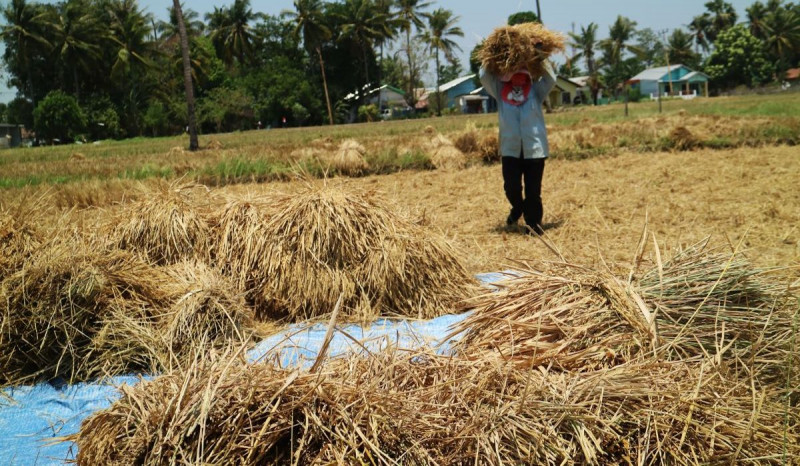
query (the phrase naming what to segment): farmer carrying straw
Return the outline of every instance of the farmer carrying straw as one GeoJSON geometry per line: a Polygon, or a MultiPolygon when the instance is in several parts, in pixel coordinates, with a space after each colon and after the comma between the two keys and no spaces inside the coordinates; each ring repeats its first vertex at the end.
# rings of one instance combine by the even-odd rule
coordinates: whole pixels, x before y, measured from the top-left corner
{"type": "Polygon", "coordinates": [[[547,58],[555,51],[563,49],[563,39],[560,35],[550,32],[537,22],[500,28],[494,31],[487,39],[479,55],[482,65],[480,77],[485,90],[498,101],[500,151],[505,194],[512,207],[506,221],[509,226],[515,225],[522,216],[531,234],[542,234],[543,207],[541,197],[541,187],[545,163],[549,150],[543,112],[543,105],[556,82],[556,76],[547,58]]]}

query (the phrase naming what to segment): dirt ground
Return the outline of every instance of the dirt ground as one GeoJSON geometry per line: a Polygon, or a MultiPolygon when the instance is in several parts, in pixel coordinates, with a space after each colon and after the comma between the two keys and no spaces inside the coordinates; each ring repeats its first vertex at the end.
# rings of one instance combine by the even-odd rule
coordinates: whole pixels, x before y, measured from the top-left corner
{"type": "MultiPolygon", "coordinates": [[[[655,241],[666,258],[677,248],[711,237],[711,244],[718,247],[739,248],[758,266],[788,268],[780,272],[796,281],[800,274],[800,148],[785,147],[647,154],[634,153],[576,161],[551,160],[547,163],[543,184],[547,244],[537,238],[506,231],[504,222],[509,209],[503,194],[500,165],[479,166],[457,171],[407,171],[390,175],[348,179],[344,183],[363,189],[375,190],[421,221],[443,232],[463,251],[466,265],[474,273],[499,270],[517,260],[558,258],[557,252],[569,261],[592,266],[608,266],[618,272],[627,271],[633,262],[644,227],[648,231],[646,257],[653,258],[655,241]]],[[[300,182],[233,186],[222,189],[228,192],[291,191],[299,187],[300,182]]]]}

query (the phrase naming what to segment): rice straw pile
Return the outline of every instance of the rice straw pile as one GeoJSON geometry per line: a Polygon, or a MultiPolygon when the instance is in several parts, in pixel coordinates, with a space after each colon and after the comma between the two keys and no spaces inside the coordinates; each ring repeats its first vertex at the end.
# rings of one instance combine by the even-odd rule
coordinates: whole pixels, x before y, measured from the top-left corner
{"type": "Polygon", "coordinates": [[[351,176],[357,176],[366,173],[369,168],[369,166],[365,159],[366,150],[363,145],[352,139],[349,139],[342,142],[335,153],[326,153],[322,160],[324,164],[335,172],[341,174],[351,176]]]}
{"type": "Polygon", "coordinates": [[[186,259],[205,259],[209,251],[209,227],[195,203],[191,202],[186,192],[187,186],[178,186],[174,185],[161,185],[140,201],[129,205],[120,213],[111,234],[119,248],[138,252],[147,256],[153,263],[161,265],[173,264],[186,259]]]}
{"type": "Polygon", "coordinates": [[[454,146],[460,151],[465,154],[470,154],[479,157],[482,162],[487,163],[492,163],[500,161],[499,146],[499,141],[496,131],[480,133],[474,124],[468,124],[464,131],[458,134],[454,142],[454,146]]]}
{"type": "Polygon", "coordinates": [[[506,359],[515,359],[527,367],[547,367],[567,371],[593,370],[617,365],[634,360],[637,355],[651,348],[657,334],[648,309],[637,306],[636,300],[628,298],[629,289],[614,277],[567,264],[552,264],[546,271],[520,270],[522,275],[503,284],[501,292],[491,292],[467,301],[465,308],[474,309],[474,313],[454,329],[453,334],[467,332],[455,347],[471,356],[497,354],[506,359]]]}
{"type": "Polygon", "coordinates": [[[31,254],[40,247],[44,239],[44,235],[31,220],[32,213],[20,208],[15,211],[6,210],[0,207],[0,281],[7,275],[21,267],[31,254]]]}
{"type": "Polygon", "coordinates": [[[466,360],[413,351],[409,353],[389,349],[374,355],[330,360],[314,372],[300,372],[223,358],[122,389],[123,398],[84,421],[80,433],[72,438],[78,445],[77,464],[408,464],[589,464],[593,465],[776,462],[799,455],[797,410],[775,402],[743,382],[730,384],[710,363],[630,364],[588,373],[522,369],[493,359],[466,360]]]}
{"type": "Polygon", "coordinates": [[[259,294],[254,290],[261,290],[269,277],[261,266],[268,247],[267,225],[271,216],[270,199],[251,197],[230,199],[219,212],[213,226],[213,249],[214,263],[223,275],[229,278],[240,293],[244,293],[251,302],[257,301],[259,294]]]}
{"type": "Polygon", "coordinates": [[[501,27],[494,30],[484,42],[482,47],[477,53],[477,57],[487,71],[498,76],[502,76],[523,69],[527,69],[535,79],[545,74],[544,63],[547,58],[556,53],[563,52],[565,48],[563,35],[550,30],[539,23],[524,23],[519,25],[501,27]]]}
{"type": "Polygon", "coordinates": [[[268,278],[260,284],[265,313],[278,317],[288,317],[294,321],[316,317],[332,312],[341,295],[343,314],[357,320],[392,314],[428,318],[451,310],[456,301],[467,295],[474,280],[468,275],[451,247],[445,241],[413,224],[370,193],[346,190],[339,186],[323,185],[309,188],[303,192],[277,200],[275,204],[279,211],[266,226],[265,239],[267,250],[257,268],[268,278]]]}
{"type": "Polygon", "coordinates": [[[242,297],[224,277],[204,264],[196,262],[183,262],[169,268],[167,272],[171,280],[170,286],[176,290],[171,305],[161,320],[161,325],[166,345],[180,359],[184,359],[196,351],[207,351],[209,347],[239,345],[246,341],[245,329],[253,318],[252,313],[246,306],[242,297]]]}
{"type": "Polygon", "coordinates": [[[64,377],[71,381],[84,379],[109,372],[117,374],[136,369],[144,370],[153,369],[157,340],[150,330],[150,325],[166,296],[161,287],[166,278],[160,272],[131,254],[120,250],[103,250],[75,240],[57,242],[34,253],[21,269],[7,277],[0,285],[0,301],[2,305],[2,331],[0,341],[0,384],[21,383],[29,379],[64,377]]]}
{"type": "Polygon", "coordinates": [[[564,370],[584,370],[617,365],[643,358],[654,357],[658,360],[683,360],[725,354],[729,368],[766,385],[786,379],[786,364],[800,366],[792,341],[794,315],[786,287],[761,278],[767,271],[751,267],[742,257],[707,249],[706,240],[680,252],[672,259],[645,273],[639,281],[631,283],[568,264],[546,264],[543,271],[526,264],[515,272],[520,275],[503,283],[500,292],[486,294],[468,301],[466,307],[476,311],[453,329],[453,334],[464,332],[464,336],[456,345],[457,350],[471,357],[494,354],[530,367],[548,367],[564,370]]]}
{"type": "Polygon", "coordinates": [[[430,142],[429,147],[431,152],[430,159],[435,168],[439,169],[448,170],[460,169],[465,167],[467,163],[467,158],[465,154],[455,147],[454,143],[443,135],[437,134],[430,142]]]}

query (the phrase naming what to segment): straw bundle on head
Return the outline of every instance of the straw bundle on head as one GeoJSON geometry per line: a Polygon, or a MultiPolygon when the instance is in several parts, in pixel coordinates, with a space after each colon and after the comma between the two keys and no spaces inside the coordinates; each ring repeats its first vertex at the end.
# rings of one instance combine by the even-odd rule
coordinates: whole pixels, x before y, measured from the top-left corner
{"type": "Polygon", "coordinates": [[[355,176],[364,174],[369,169],[369,165],[364,158],[366,153],[365,147],[353,139],[349,139],[342,142],[336,152],[323,157],[323,162],[331,169],[339,174],[355,176]]]}
{"type": "Polygon", "coordinates": [[[263,283],[264,310],[277,315],[287,315],[293,319],[304,319],[329,313],[342,295],[343,314],[353,318],[373,319],[377,312],[417,315],[434,315],[447,309],[431,309],[426,305],[453,302],[468,291],[465,286],[471,281],[452,250],[440,239],[431,239],[430,234],[413,225],[393,209],[368,193],[346,190],[333,184],[308,188],[303,192],[275,202],[282,210],[268,223],[266,241],[269,247],[259,268],[270,278],[263,283]],[[372,266],[378,258],[389,258],[382,266],[372,266]],[[432,275],[443,278],[437,282],[427,279],[432,275]],[[435,248],[435,254],[427,256],[435,248]]]}
{"type": "Polygon", "coordinates": [[[170,287],[175,295],[171,306],[165,315],[161,316],[161,325],[167,346],[179,357],[191,356],[195,351],[206,351],[209,346],[232,345],[241,345],[245,340],[246,333],[244,327],[252,321],[252,316],[241,297],[226,279],[201,262],[183,262],[168,268],[167,273],[172,280],[170,287]]]}
{"type": "Polygon", "coordinates": [[[452,141],[442,135],[437,135],[431,141],[429,145],[431,153],[430,159],[433,165],[438,169],[450,170],[451,169],[460,169],[465,167],[467,163],[467,158],[465,154],[455,147],[452,141]]]}
{"type": "Polygon", "coordinates": [[[564,36],[548,29],[539,23],[525,23],[512,26],[506,26],[495,29],[484,42],[483,46],[477,54],[477,58],[481,61],[483,67],[493,74],[500,76],[516,72],[521,69],[527,69],[534,78],[544,75],[544,61],[553,54],[564,51],[564,36]]]}
{"type": "Polygon", "coordinates": [[[209,252],[209,239],[210,229],[197,207],[191,203],[187,194],[182,190],[186,188],[173,185],[161,185],[140,201],[126,206],[121,212],[112,234],[117,246],[122,249],[132,250],[143,254],[156,264],[172,264],[185,259],[205,259],[209,252]]]}
{"type": "Polygon", "coordinates": [[[626,295],[631,291],[613,277],[566,264],[552,264],[544,273],[532,270],[520,271],[521,275],[502,284],[501,291],[489,293],[466,302],[465,307],[474,310],[473,314],[454,328],[453,334],[467,332],[456,345],[457,350],[470,355],[492,353],[520,361],[526,367],[551,367],[563,370],[590,370],[617,365],[633,360],[641,351],[650,348],[656,333],[646,314],[626,295]]]}
{"type": "MultiPolygon", "coordinates": [[[[131,345],[141,352],[158,351],[154,347],[141,348],[126,330],[136,328],[135,323],[149,323],[167,297],[161,288],[164,278],[158,271],[129,253],[117,250],[100,250],[75,240],[58,242],[39,251],[31,257],[25,267],[5,279],[0,288],[4,308],[3,331],[0,337],[0,371],[3,383],[19,383],[31,378],[63,376],[71,380],[81,380],[106,371],[117,373],[133,368],[141,368],[140,363],[154,360],[148,356],[137,358],[130,358],[131,345]],[[128,321],[117,322],[121,315],[128,321]]],[[[153,340],[147,334],[141,337],[145,347],[153,340]]]]}
{"type": "Polygon", "coordinates": [[[732,463],[749,458],[791,458],[800,453],[797,429],[784,429],[784,418],[797,421],[797,409],[750,391],[745,383],[730,383],[709,365],[679,363],[666,365],[644,363],[588,373],[569,373],[522,369],[494,360],[467,360],[413,351],[409,353],[390,350],[364,357],[330,360],[315,373],[300,373],[264,365],[251,366],[224,359],[123,388],[123,398],[86,420],[73,440],[78,444],[77,464],[163,464],[165,457],[178,464],[361,464],[588,464],[592,465],[732,463]]]}

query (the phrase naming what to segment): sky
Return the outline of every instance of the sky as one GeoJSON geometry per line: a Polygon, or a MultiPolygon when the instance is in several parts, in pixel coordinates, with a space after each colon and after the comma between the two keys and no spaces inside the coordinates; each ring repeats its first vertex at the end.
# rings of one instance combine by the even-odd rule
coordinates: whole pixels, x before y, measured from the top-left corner
{"type": "MultiPolygon", "coordinates": [[[[540,0],[542,19],[548,27],[565,33],[593,22],[599,25],[598,38],[607,37],[609,27],[620,14],[628,17],[637,22],[639,29],[650,28],[656,31],[667,31],[686,26],[693,17],[703,12],[705,0],[540,0]]],[[[465,33],[464,38],[456,38],[463,51],[459,54],[463,67],[468,68],[468,54],[476,44],[496,27],[505,24],[507,17],[517,11],[536,10],[536,0],[434,0],[434,6],[453,10],[460,18],[459,25],[465,33]]],[[[293,7],[293,0],[251,0],[252,10],[278,16],[282,11],[293,7]]],[[[203,15],[217,6],[229,5],[233,0],[184,0],[185,6],[203,15]]],[[[140,5],[158,18],[166,19],[168,6],[173,2],[169,0],[140,0],[140,5]]],[[[755,0],[727,0],[736,7],[741,22],[745,16],[745,8],[755,0]]],[[[14,91],[6,88],[3,81],[0,85],[0,101],[6,102],[14,98],[14,91]]],[[[1,0],[4,6],[10,0],[1,0]]]]}

